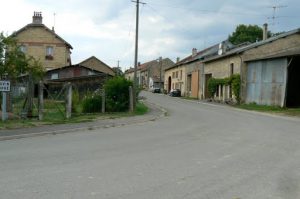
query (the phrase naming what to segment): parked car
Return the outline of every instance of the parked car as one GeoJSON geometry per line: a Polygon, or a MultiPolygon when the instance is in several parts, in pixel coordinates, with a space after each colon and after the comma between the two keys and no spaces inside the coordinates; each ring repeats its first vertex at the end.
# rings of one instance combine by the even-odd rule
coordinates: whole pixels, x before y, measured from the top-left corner
{"type": "Polygon", "coordinates": [[[152,93],[161,93],[161,92],[160,88],[153,88],[152,91],[152,93]]]}
{"type": "Polygon", "coordinates": [[[170,96],[175,97],[181,97],[181,90],[179,89],[173,89],[175,90],[171,90],[169,94],[170,96]]]}

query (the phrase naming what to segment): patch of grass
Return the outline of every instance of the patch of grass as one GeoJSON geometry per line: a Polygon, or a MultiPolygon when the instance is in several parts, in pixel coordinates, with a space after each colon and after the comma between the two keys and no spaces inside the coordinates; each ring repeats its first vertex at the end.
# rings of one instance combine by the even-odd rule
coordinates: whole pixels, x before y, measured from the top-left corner
{"type": "Polygon", "coordinates": [[[300,108],[282,108],[278,106],[274,106],[258,105],[254,103],[249,103],[251,104],[246,104],[236,105],[235,107],[243,109],[256,111],[272,113],[277,114],[293,116],[300,116],[300,108]]]}
{"type": "Polygon", "coordinates": [[[183,96],[185,97],[181,97],[182,99],[191,100],[198,100],[198,98],[196,97],[187,97],[183,96]]]}
{"type": "Polygon", "coordinates": [[[138,115],[143,115],[148,112],[149,109],[148,108],[144,103],[140,102],[139,101],[136,105],[136,107],[135,114],[138,115]]]}
{"type": "Polygon", "coordinates": [[[60,112],[57,108],[58,104],[46,105],[49,106],[44,108],[45,112],[44,117],[42,121],[40,121],[36,118],[26,119],[14,119],[8,120],[4,122],[0,121],[0,130],[6,129],[10,129],[23,128],[39,126],[46,125],[60,124],[75,123],[89,122],[97,120],[114,119],[124,117],[128,117],[136,115],[142,115],[148,113],[148,107],[144,103],[140,102],[136,105],[136,109],[134,113],[127,112],[101,113],[92,113],[86,114],[72,113],[72,117],[70,119],[66,119],[64,115],[64,109],[62,105],[60,112]]]}

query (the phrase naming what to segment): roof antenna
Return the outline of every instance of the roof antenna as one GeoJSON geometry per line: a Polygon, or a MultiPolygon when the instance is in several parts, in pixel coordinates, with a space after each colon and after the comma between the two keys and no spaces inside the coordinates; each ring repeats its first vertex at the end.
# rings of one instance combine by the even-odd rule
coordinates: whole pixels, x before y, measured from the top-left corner
{"type": "Polygon", "coordinates": [[[267,18],[272,20],[272,24],[274,27],[275,23],[275,20],[279,17],[277,16],[276,15],[276,11],[280,8],[284,8],[288,6],[286,5],[272,5],[274,6],[269,7],[273,9],[273,12],[272,17],[269,17],[267,18]]]}
{"type": "Polygon", "coordinates": [[[54,11],[53,16],[53,22],[52,31],[55,32],[55,18],[56,20],[55,16],[56,18],[56,13],[54,11]]]}

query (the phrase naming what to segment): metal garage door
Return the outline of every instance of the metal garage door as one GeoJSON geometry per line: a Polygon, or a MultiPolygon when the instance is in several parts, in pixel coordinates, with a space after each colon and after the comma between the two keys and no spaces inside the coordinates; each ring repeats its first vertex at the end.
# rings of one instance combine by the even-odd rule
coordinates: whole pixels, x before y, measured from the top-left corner
{"type": "Polygon", "coordinates": [[[281,59],[277,59],[256,61],[250,62],[248,63],[247,72],[247,84],[246,103],[250,103],[254,102],[258,104],[265,105],[271,105],[284,106],[285,91],[286,87],[287,63],[286,57],[281,59]]]}

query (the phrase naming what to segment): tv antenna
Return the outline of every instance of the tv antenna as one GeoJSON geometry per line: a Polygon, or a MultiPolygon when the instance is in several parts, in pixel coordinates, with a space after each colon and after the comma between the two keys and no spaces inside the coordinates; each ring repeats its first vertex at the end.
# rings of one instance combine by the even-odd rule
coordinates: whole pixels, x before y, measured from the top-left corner
{"type": "Polygon", "coordinates": [[[54,11],[53,16],[53,25],[52,29],[54,32],[55,28],[56,18],[56,13],[54,11]]]}
{"type": "Polygon", "coordinates": [[[272,25],[275,25],[275,21],[277,17],[278,19],[278,16],[276,16],[276,11],[280,8],[284,8],[288,6],[286,5],[276,5],[269,7],[273,9],[273,13],[271,18],[270,16],[268,19],[272,19],[272,25]]]}

